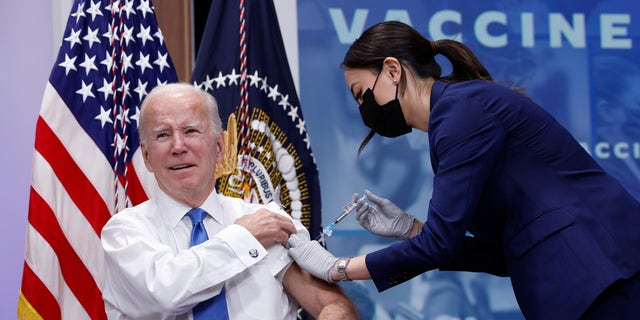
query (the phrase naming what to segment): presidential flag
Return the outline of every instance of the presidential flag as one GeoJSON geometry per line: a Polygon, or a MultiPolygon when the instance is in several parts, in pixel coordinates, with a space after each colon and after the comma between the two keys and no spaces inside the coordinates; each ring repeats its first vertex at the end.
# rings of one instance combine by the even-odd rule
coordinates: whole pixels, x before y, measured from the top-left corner
{"type": "Polygon", "coordinates": [[[293,218],[298,219],[309,229],[313,238],[321,233],[320,191],[317,169],[304,119],[289,67],[273,1],[222,0],[212,2],[193,73],[193,83],[216,96],[220,109],[220,114],[227,127],[228,132],[233,133],[227,143],[238,147],[226,158],[232,160],[230,173],[219,178],[217,184],[218,192],[258,203],[278,202],[293,218]]]}
{"type": "Polygon", "coordinates": [[[72,7],[58,56],[46,85],[40,113],[37,121],[22,284],[18,304],[18,319],[106,319],[101,293],[103,258],[100,236],[102,227],[111,216],[126,207],[135,205],[147,199],[155,184],[153,178],[146,170],[139,148],[137,125],[140,102],[153,87],[169,82],[177,82],[177,77],[156,21],[153,7],[149,0],[124,0],[120,1],[76,0],[72,7]]]}

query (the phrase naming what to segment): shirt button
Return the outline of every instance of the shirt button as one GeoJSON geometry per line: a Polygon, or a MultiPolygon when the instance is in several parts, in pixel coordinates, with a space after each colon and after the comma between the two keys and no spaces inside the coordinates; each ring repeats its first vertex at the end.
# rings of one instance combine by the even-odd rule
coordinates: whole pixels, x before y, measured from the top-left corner
{"type": "Polygon", "coordinates": [[[257,249],[250,249],[249,251],[249,255],[253,258],[257,258],[259,255],[259,253],[257,249]]]}

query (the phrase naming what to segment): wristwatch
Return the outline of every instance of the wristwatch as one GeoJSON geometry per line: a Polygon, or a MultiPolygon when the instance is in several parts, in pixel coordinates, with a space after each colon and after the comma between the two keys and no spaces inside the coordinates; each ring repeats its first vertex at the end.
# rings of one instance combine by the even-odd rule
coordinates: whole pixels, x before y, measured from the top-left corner
{"type": "Polygon", "coordinates": [[[348,258],[339,258],[337,262],[337,268],[339,279],[342,281],[350,281],[352,280],[348,278],[346,274],[346,268],[349,263],[351,258],[350,257],[348,258]]]}

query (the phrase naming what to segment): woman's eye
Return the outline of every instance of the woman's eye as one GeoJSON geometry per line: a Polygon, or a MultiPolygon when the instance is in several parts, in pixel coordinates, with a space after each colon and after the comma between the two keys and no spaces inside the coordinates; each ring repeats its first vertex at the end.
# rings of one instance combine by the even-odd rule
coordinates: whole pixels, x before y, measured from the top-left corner
{"type": "Polygon", "coordinates": [[[360,101],[362,98],[362,91],[359,91],[355,96],[355,100],[358,101],[360,101]]]}

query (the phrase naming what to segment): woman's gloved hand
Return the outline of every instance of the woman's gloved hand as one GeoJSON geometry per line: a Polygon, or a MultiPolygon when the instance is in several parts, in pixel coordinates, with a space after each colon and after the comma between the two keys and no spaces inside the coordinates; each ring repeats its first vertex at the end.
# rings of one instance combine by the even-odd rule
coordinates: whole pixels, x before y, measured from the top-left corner
{"type": "MultiPolygon", "coordinates": [[[[387,237],[392,237],[401,240],[403,240],[409,237],[414,221],[415,217],[405,212],[388,199],[382,198],[377,196],[368,190],[364,191],[366,197],[373,205],[369,204],[363,199],[356,200],[356,219],[363,228],[376,235],[387,237]]],[[[357,194],[354,194],[354,198],[357,198],[357,194]]]]}
{"type": "Polygon", "coordinates": [[[289,254],[296,262],[300,267],[316,277],[331,283],[337,282],[332,279],[332,272],[336,262],[338,259],[321,245],[318,241],[312,240],[306,240],[300,237],[296,234],[292,234],[289,238],[288,243],[288,250],[289,254]]]}

